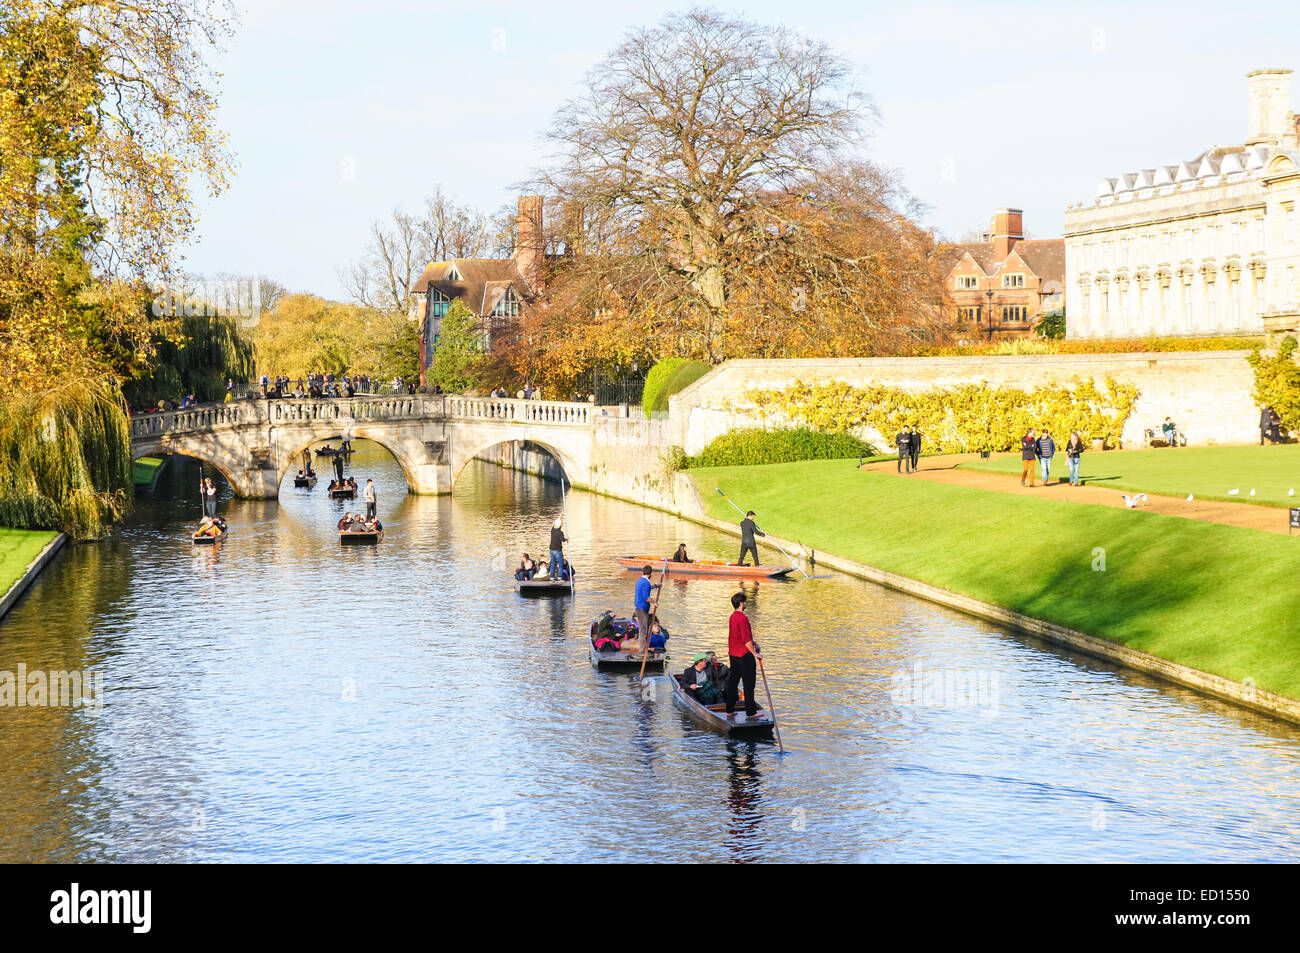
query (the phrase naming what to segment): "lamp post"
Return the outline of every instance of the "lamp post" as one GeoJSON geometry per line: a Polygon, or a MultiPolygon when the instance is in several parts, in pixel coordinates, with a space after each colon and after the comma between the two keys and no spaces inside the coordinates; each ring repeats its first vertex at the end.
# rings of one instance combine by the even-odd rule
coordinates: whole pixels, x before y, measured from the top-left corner
{"type": "Polygon", "coordinates": [[[991,288],[985,292],[988,304],[987,309],[987,332],[988,340],[991,344],[993,329],[993,299],[994,293],[991,288]]]}

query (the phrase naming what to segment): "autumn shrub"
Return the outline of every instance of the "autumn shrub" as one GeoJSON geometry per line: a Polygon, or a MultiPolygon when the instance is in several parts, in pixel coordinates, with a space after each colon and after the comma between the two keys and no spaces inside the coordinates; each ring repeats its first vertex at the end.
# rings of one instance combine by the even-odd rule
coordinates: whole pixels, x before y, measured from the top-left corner
{"type": "Polygon", "coordinates": [[[871,445],[847,433],[825,433],[806,428],[772,430],[749,429],[733,431],[716,438],[697,456],[679,458],[676,462],[679,469],[725,466],[748,466],[818,459],[843,459],[876,455],[876,450],[871,445]]]}
{"type": "Polygon", "coordinates": [[[1254,388],[1252,396],[1256,404],[1261,407],[1271,406],[1281,419],[1281,425],[1289,431],[1300,430],[1300,366],[1296,361],[1297,339],[1289,334],[1281,342],[1273,357],[1264,357],[1257,348],[1247,359],[1254,369],[1254,388]]]}
{"type": "Polygon", "coordinates": [[[751,390],[746,396],[751,405],[735,409],[766,421],[774,416],[780,422],[834,434],[882,435],[886,440],[903,428],[916,424],[924,436],[926,449],[947,452],[1000,451],[1015,448],[1026,429],[1047,426],[1060,436],[1077,429],[1087,441],[1099,437],[1117,444],[1140,391],[1136,387],[1107,378],[1103,390],[1090,379],[1078,379],[1028,391],[1019,388],[969,384],[914,393],[900,388],[880,385],[857,386],[842,382],[811,384],[800,382],[785,390],[751,390]]]}
{"type": "Polygon", "coordinates": [[[668,407],[668,399],[703,376],[711,370],[711,366],[703,362],[677,358],[669,358],[656,363],[647,375],[642,396],[642,405],[647,417],[656,412],[666,411],[668,407]]]}

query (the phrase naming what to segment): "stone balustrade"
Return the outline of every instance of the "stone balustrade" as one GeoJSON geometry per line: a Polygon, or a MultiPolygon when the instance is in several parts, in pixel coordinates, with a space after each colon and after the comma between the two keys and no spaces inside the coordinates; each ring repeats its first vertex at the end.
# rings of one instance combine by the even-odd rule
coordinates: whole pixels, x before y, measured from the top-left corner
{"type": "Polygon", "coordinates": [[[475,398],[452,395],[445,397],[446,416],[453,419],[508,421],[554,425],[589,426],[591,418],[591,405],[587,403],[547,401],[500,398],[475,398]]]}

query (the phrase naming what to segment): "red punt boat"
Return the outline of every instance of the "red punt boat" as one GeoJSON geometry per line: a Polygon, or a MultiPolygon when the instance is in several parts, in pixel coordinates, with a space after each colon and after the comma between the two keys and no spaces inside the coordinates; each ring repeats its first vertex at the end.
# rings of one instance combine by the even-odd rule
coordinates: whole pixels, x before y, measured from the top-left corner
{"type": "MultiPolygon", "coordinates": [[[[715,560],[699,560],[683,563],[669,560],[667,572],[670,576],[674,574],[751,578],[782,578],[795,571],[796,567],[782,567],[743,565],[715,560]]],[[[657,571],[663,569],[664,561],[662,557],[625,556],[615,557],[615,561],[628,570],[640,570],[648,564],[657,571]]]]}

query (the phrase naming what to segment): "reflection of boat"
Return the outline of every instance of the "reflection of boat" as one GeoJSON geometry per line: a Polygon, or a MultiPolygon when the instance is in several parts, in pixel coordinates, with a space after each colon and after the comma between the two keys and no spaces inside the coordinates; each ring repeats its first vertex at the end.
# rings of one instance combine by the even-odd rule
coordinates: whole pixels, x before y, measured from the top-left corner
{"type": "MultiPolygon", "coordinates": [[[[782,578],[795,571],[795,567],[774,567],[750,565],[740,565],[718,560],[699,560],[683,563],[669,560],[667,573],[672,574],[754,578],[782,578]]],[[[664,562],[662,558],[631,556],[614,557],[616,562],[630,570],[640,570],[645,566],[660,567],[664,562]]]]}
{"type": "Polygon", "coordinates": [[[747,737],[771,736],[775,723],[760,703],[754,717],[747,716],[743,706],[743,689],[737,689],[740,701],[732,718],[727,717],[724,702],[706,706],[690,696],[686,689],[681,688],[680,675],[672,675],[670,678],[675,696],[695,721],[725,735],[747,737]]]}
{"type": "Polygon", "coordinates": [[[208,535],[197,531],[192,534],[192,540],[193,544],[206,545],[214,544],[224,539],[228,532],[227,524],[223,520],[216,523],[220,531],[217,535],[208,535]]]}
{"type": "MultiPolygon", "coordinates": [[[[643,657],[642,651],[639,645],[635,648],[611,648],[597,649],[596,644],[598,619],[591,622],[590,639],[590,654],[591,662],[601,669],[640,669],[643,657]]],[[[651,649],[645,659],[645,670],[662,670],[667,658],[666,648],[651,649]]],[[[632,620],[628,619],[613,619],[615,632],[624,633],[632,620]]]]}
{"type": "Polygon", "coordinates": [[[340,543],[344,545],[367,544],[376,544],[383,539],[383,529],[378,530],[339,530],[340,543]]]}
{"type": "Polygon", "coordinates": [[[574,582],[559,580],[552,580],[548,578],[535,578],[531,580],[515,580],[515,591],[522,595],[534,595],[538,596],[551,595],[570,595],[574,590],[574,582]]]}

